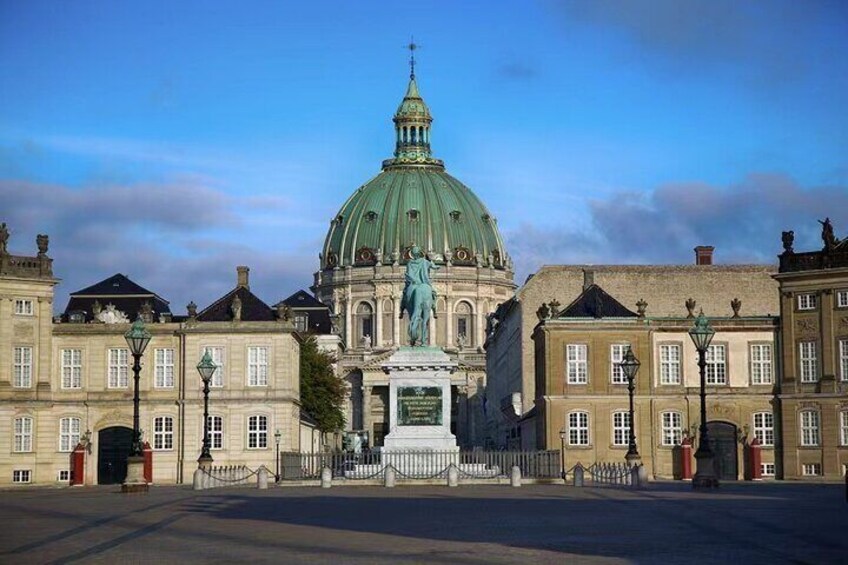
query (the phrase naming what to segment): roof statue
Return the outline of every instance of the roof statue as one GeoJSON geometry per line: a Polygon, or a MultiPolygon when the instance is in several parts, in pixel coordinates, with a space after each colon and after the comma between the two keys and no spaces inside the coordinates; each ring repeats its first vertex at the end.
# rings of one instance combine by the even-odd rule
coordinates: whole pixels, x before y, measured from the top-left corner
{"type": "Polygon", "coordinates": [[[7,245],[9,237],[9,231],[5,222],[0,225],[0,255],[8,253],[7,249],[7,245]]]}
{"type": "Polygon", "coordinates": [[[822,235],[821,235],[824,245],[824,251],[832,251],[840,242],[834,235],[833,226],[828,216],[824,221],[820,220],[819,221],[822,225],[822,235]]]}
{"type": "Polygon", "coordinates": [[[406,310],[409,315],[408,333],[411,346],[423,346],[429,343],[429,321],[431,312],[435,313],[434,309],[436,294],[430,281],[430,270],[439,268],[428,259],[424,255],[418,246],[413,246],[410,253],[410,260],[406,263],[405,284],[401,301],[400,318],[406,310]]]}

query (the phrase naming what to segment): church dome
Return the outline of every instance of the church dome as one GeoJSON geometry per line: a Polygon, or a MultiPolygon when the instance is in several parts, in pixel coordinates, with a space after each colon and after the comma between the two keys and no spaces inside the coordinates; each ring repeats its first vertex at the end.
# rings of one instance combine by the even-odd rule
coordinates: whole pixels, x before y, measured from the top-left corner
{"type": "Polygon", "coordinates": [[[420,93],[413,73],[406,93],[394,117],[396,140],[394,158],[383,161],[382,172],[362,186],[347,200],[331,223],[321,255],[321,269],[329,269],[347,266],[404,263],[412,246],[417,244],[436,263],[458,265],[478,265],[511,270],[511,264],[498,229],[496,220],[476,195],[467,187],[446,172],[442,161],[432,157],[430,151],[430,127],[433,119],[420,93]]]}

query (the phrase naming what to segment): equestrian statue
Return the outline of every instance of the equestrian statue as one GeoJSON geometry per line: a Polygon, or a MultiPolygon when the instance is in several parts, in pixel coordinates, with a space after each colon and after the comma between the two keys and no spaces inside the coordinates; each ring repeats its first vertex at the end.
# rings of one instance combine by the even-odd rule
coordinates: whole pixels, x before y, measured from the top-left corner
{"type": "Polygon", "coordinates": [[[418,246],[413,246],[410,252],[410,259],[407,263],[405,275],[405,285],[401,301],[400,316],[401,319],[405,310],[409,315],[408,334],[411,346],[426,346],[429,341],[429,322],[431,311],[435,318],[435,302],[436,294],[430,281],[430,270],[440,269],[435,264],[426,258],[418,246]]]}

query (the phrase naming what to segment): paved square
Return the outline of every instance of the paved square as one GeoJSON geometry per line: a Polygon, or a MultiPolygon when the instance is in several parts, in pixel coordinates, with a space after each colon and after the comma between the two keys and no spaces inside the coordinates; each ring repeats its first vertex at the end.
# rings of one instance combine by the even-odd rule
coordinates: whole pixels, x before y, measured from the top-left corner
{"type": "Polygon", "coordinates": [[[438,486],[384,488],[367,486],[319,488],[227,489],[197,493],[183,487],[156,487],[147,495],[120,495],[114,487],[50,490],[7,491],[0,493],[0,518],[3,522],[0,555],[1,563],[137,562],[182,563],[274,562],[279,563],[582,563],[846,563],[848,559],[848,507],[842,485],[762,484],[741,483],[725,485],[717,493],[695,493],[685,484],[665,483],[643,491],[542,485],[518,487],[479,485],[450,489],[438,486]]]}

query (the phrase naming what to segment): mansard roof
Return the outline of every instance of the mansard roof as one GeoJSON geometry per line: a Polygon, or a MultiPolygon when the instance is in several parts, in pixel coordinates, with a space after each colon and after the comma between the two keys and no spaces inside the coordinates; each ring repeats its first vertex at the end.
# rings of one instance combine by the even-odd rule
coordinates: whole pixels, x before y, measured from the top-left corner
{"type": "Polygon", "coordinates": [[[233,321],[232,303],[237,296],[241,302],[241,321],[273,321],[277,319],[274,310],[255,295],[245,286],[238,286],[203,310],[197,316],[198,321],[208,322],[233,321]]]}
{"type": "Polygon", "coordinates": [[[315,297],[303,290],[299,290],[280,302],[275,307],[281,304],[288,306],[293,309],[314,308],[320,308],[324,309],[328,308],[327,306],[316,299],[315,297]]]}
{"type": "Polygon", "coordinates": [[[137,284],[125,275],[118,273],[84,289],[71,293],[69,301],[63,314],[65,321],[72,312],[83,313],[86,321],[94,320],[95,302],[104,310],[111,305],[118,311],[123,312],[129,320],[134,320],[142,309],[145,302],[150,302],[154,319],[163,314],[171,315],[169,302],[153,292],[137,284]]]}
{"type": "Polygon", "coordinates": [[[567,318],[615,318],[638,317],[638,315],[627,308],[597,285],[593,284],[587,288],[569,305],[556,317],[560,319],[567,318]]]}
{"type": "Polygon", "coordinates": [[[126,275],[118,273],[95,284],[78,291],[71,293],[71,296],[119,296],[136,295],[157,296],[152,291],[148,290],[129,279],[126,275]]]}

